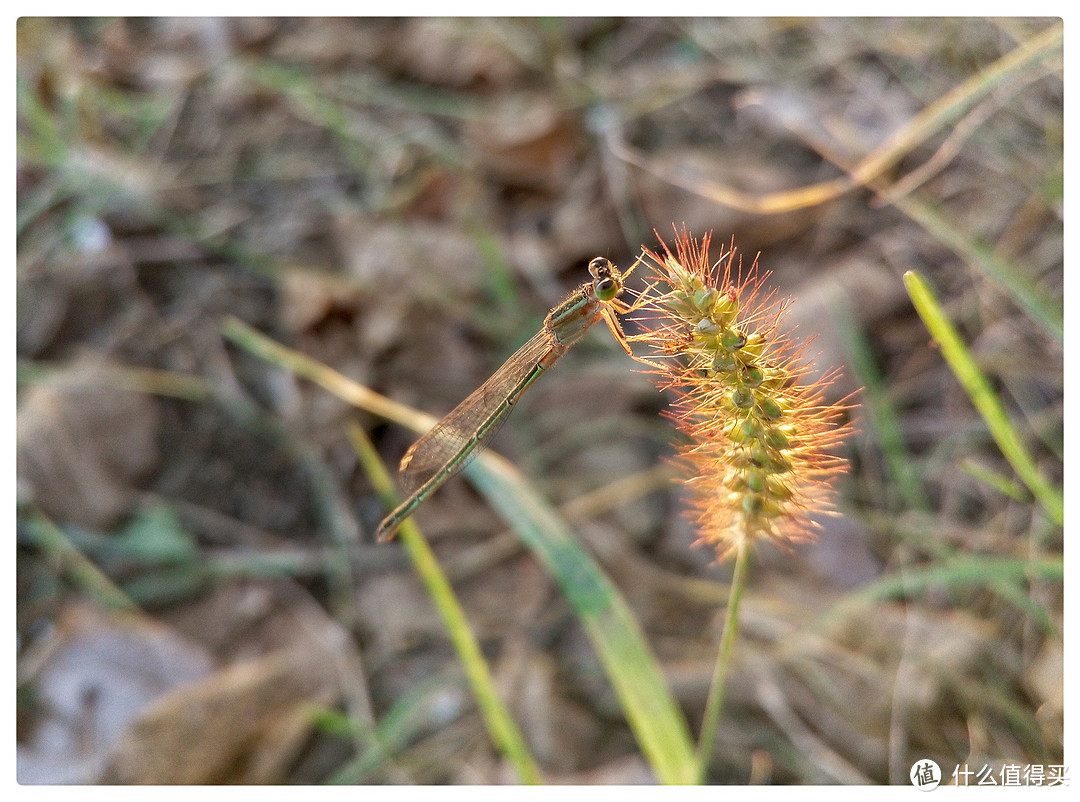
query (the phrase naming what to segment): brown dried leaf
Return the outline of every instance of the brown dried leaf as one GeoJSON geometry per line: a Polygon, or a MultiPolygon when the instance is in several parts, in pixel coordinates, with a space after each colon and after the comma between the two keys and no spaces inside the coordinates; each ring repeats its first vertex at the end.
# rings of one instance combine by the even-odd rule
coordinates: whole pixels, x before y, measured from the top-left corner
{"type": "Polygon", "coordinates": [[[346,271],[362,288],[381,293],[378,297],[380,303],[396,291],[408,290],[429,298],[450,293],[463,294],[481,285],[485,269],[485,263],[474,236],[458,226],[444,223],[383,221],[367,217],[344,215],[335,221],[335,231],[344,260],[346,271]]]}
{"type": "Polygon", "coordinates": [[[524,74],[524,67],[494,36],[486,37],[477,28],[481,23],[476,20],[441,18],[413,18],[408,21],[395,49],[395,66],[414,78],[440,86],[458,87],[483,86],[507,86],[524,74]]]}
{"type": "Polygon", "coordinates": [[[577,120],[557,107],[551,97],[539,94],[518,92],[501,98],[483,118],[465,124],[462,131],[465,141],[469,143],[483,165],[504,181],[529,186],[563,187],[571,177],[577,163],[581,144],[577,120]]]}
{"type": "MultiPolygon", "coordinates": [[[[281,726],[291,731],[295,726],[295,716],[309,706],[331,704],[336,697],[334,676],[323,655],[304,650],[285,650],[230,666],[204,680],[169,693],[144,711],[111,753],[107,767],[99,780],[111,784],[180,784],[213,783],[236,780],[235,767],[245,765],[249,749],[258,755],[260,742],[268,739],[272,744],[281,741],[281,726]],[[174,759],[182,753],[183,761],[174,759]]],[[[260,761],[263,782],[279,779],[265,761],[260,761]]]]}
{"type": "Polygon", "coordinates": [[[348,283],[339,276],[321,271],[297,268],[281,271],[279,283],[281,294],[281,320],[286,330],[294,333],[306,330],[317,324],[336,311],[341,310],[350,316],[356,312],[360,302],[359,292],[355,286],[348,283]]]}
{"type": "Polygon", "coordinates": [[[1025,676],[1026,683],[1039,703],[1037,715],[1040,721],[1045,723],[1048,737],[1060,738],[1061,722],[1064,712],[1064,669],[1063,644],[1061,640],[1048,637],[1025,676]]]}
{"type": "Polygon", "coordinates": [[[22,679],[30,685],[45,714],[17,751],[19,783],[83,783],[91,781],[102,770],[107,752],[143,708],[169,690],[207,675],[212,667],[211,656],[200,647],[145,618],[117,612],[106,612],[89,606],[75,605],[62,611],[53,634],[19,662],[22,679]]]}
{"type": "MultiPolygon", "coordinates": [[[[344,256],[346,271],[362,290],[364,306],[357,320],[356,339],[365,346],[364,355],[369,361],[382,352],[405,342],[424,343],[422,358],[424,365],[436,364],[449,365],[467,355],[461,347],[448,347],[446,340],[430,339],[437,332],[446,335],[446,326],[434,315],[415,315],[419,307],[448,307],[475,296],[479,287],[485,286],[488,267],[474,237],[456,226],[423,222],[407,223],[377,220],[367,217],[344,216],[335,222],[341,251],[344,256]]],[[[407,373],[412,369],[408,358],[399,358],[396,363],[407,373]]],[[[446,374],[466,373],[449,367],[446,374]]]]}
{"type": "Polygon", "coordinates": [[[310,709],[333,705],[342,694],[342,685],[358,674],[358,659],[349,636],[306,592],[290,582],[240,584],[224,587],[175,616],[178,629],[204,641],[220,657],[237,661],[198,682],[174,690],[144,710],[112,751],[102,779],[107,782],[169,784],[180,783],[280,783],[311,732],[310,709]],[[183,761],[174,760],[177,754],[186,755],[183,761]]]}
{"type": "Polygon", "coordinates": [[[148,396],[107,386],[98,376],[101,362],[87,357],[45,384],[30,387],[17,414],[17,471],[21,490],[52,518],[94,529],[108,529],[128,507],[133,485],[158,463],[157,433],[160,424],[157,404],[148,396]]]}

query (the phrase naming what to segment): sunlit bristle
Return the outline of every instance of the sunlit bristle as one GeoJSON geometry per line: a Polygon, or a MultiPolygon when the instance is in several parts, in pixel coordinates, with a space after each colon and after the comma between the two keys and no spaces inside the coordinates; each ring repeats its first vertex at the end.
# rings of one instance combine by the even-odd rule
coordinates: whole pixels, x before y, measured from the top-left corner
{"type": "Polygon", "coordinates": [[[778,541],[793,541],[813,534],[815,516],[830,509],[833,480],[846,469],[846,463],[831,452],[852,430],[844,420],[849,406],[825,401],[825,391],[838,374],[810,379],[804,353],[807,345],[782,332],[780,324],[790,302],[764,286],[769,274],[759,272],[756,258],[745,272],[733,246],[711,263],[709,234],[697,241],[684,228],[676,237],[674,254],[662,241],[663,253],[642,250],[656,286],[640,309],[646,332],[634,338],[649,343],[653,380],[675,396],[669,415],[688,439],[679,453],[690,474],[692,514],[701,542],[713,544],[722,559],[744,541],[765,537],[778,541]]]}

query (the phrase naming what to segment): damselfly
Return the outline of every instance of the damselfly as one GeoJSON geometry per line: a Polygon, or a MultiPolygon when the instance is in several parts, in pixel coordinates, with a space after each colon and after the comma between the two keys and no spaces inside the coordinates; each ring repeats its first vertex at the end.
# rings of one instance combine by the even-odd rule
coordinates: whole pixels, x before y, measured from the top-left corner
{"type": "Polygon", "coordinates": [[[633,311],[638,308],[619,299],[624,291],[624,277],[608,259],[598,256],[588,264],[592,280],[584,284],[548,314],[541,329],[520,348],[483,384],[414,444],[403,457],[399,470],[399,482],[409,497],[381,522],[376,534],[379,542],[391,539],[403,521],[412,515],[416,508],[468,462],[487,442],[527,389],[597,322],[602,319],[628,354],[633,355],[616,315],[633,311]]]}

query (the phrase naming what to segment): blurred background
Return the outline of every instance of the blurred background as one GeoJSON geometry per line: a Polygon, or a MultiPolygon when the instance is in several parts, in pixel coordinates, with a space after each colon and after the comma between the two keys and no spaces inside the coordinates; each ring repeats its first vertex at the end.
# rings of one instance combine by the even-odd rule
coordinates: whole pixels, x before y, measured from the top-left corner
{"type": "MultiPolygon", "coordinates": [[[[778,294],[795,298],[788,322],[814,341],[815,370],[843,369],[831,401],[860,388],[837,506],[815,543],[758,549],[710,781],[718,783],[903,783],[917,758],[978,769],[1063,763],[1062,530],[1018,481],[911,306],[901,275],[923,272],[994,387],[1043,475],[1056,486],[1062,476],[1062,69],[1058,19],[44,19],[17,21],[18,780],[23,783],[482,783],[515,781],[491,744],[438,618],[398,545],[375,546],[370,535],[384,512],[343,433],[347,421],[359,421],[392,467],[416,436],[238,348],[222,334],[230,315],[395,400],[440,416],[482,383],[604,254],[622,267],[683,225],[759,260],[778,294]]],[[[664,398],[600,326],[529,393],[493,443],[549,498],[627,599],[695,732],[710,679],[730,575],[684,521],[664,398]]],[[[531,751],[551,782],[626,783],[654,781],[586,637],[550,577],[461,477],[450,481],[416,516],[450,576],[531,751]]]]}

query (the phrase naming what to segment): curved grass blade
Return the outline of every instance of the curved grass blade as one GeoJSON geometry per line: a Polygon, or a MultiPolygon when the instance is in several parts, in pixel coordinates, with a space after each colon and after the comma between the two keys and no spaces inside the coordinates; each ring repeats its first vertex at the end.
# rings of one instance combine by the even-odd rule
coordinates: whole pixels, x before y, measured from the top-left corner
{"type": "Polygon", "coordinates": [[[573,537],[556,512],[506,460],[489,451],[465,470],[474,485],[555,577],[588,635],[613,686],[636,738],[658,779],[664,784],[692,784],[696,778],[696,760],[687,724],[668,687],[660,667],[628,605],[587,552],[573,537]]]}
{"type": "Polygon", "coordinates": [[[942,354],[987,425],[998,447],[1021,479],[1057,525],[1063,525],[1064,503],[1061,491],[1051,486],[1048,480],[1042,476],[1008,417],[1002,404],[941,307],[925,279],[915,271],[908,271],[904,276],[904,282],[912,301],[929,332],[939,344],[942,354]]]}
{"type": "MultiPolygon", "coordinates": [[[[531,784],[542,782],[540,772],[519,730],[495,691],[494,680],[473,633],[450,584],[429,547],[411,522],[406,521],[402,529],[402,542],[427,590],[440,614],[464,669],[493,741],[515,769],[521,782],[531,784]]],[[[353,424],[348,427],[348,434],[365,470],[380,495],[392,502],[394,494],[392,481],[366,434],[360,426],[353,424]]]]}

